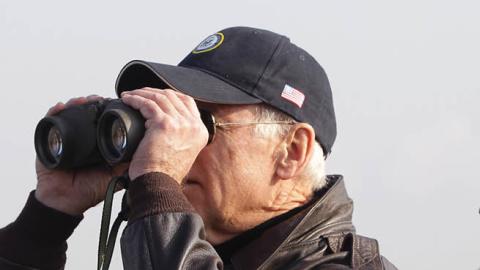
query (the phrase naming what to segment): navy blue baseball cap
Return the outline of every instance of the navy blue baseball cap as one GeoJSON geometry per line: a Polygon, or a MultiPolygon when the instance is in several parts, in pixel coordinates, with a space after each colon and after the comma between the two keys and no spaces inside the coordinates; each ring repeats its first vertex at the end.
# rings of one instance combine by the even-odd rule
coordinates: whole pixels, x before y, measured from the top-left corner
{"type": "Polygon", "coordinates": [[[207,37],[198,45],[176,66],[138,60],[132,61],[125,65],[118,76],[116,83],[116,92],[118,96],[124,91],[138,89],[143,87],[170,88],[191,96],[195,99],[206,102],[220,104],[252,104],[265,103],[285,113],[300,122],[308,123],[314,128],[317,140],[322,147],[325,155],[330,153],[336,137],[336,121],[330,85],[325,71],[311,55],[291,42],[287,37],[265,30],[246,27],[232,27],[220,31],[207,37]]]}

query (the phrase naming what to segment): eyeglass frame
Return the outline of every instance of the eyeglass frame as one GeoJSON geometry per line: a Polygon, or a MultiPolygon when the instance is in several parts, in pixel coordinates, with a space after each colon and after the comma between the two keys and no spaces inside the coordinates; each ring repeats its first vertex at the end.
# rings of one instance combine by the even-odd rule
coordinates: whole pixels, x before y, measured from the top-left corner
{"type": "Polygon", "coordinates": [[[213,114],[207,110],[203,109],[199,109],[201,118],[203,122],[207,128],[209,135],[207,145],[211,143],[214,139],[216,133],[216,129],[219,128],[233,126],[239,126],[256,125],[265,124],[269,125],[276,124],[293,125],[299,123],[293,120],[289,121],[273,121],[251,122],[217,122],[213,114]]]}

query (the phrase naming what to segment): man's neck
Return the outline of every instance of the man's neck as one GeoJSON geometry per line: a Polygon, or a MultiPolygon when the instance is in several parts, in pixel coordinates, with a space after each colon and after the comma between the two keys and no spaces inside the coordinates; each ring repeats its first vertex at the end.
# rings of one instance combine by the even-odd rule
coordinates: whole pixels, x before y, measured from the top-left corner
{"type": "MultiPolygon", "coordinates": [[[[242,213],[241,217],[234,217],[237,219],[230,219],[223,224],[224,226],[213,227],[207,228],[207,240],[214,245],[219,245],[232,239],[276,217],[281,216],[295,209],[302,207],[310,202],[313,195],[314,196],[310,182],[299,179],[292,179],[290,180],[277,180],[278,185],[275,186],[273,193],[274,195],[270,201],[265,203],[264,207],[255,211],[251,211],[242,213]]],[[[213,226],[221,224],[217,223],[213,226]]]]}
{"type": "Polygon", "coordinates": [[[258,225],[253,228],[242,233],[237,235],[230,239],[214,246],[217,252],[220,256],[225,264],[229,264],[231,258],[233,254],[250,243],[257,238],[263,233],[267,230],[291,218],[309,206],[311,204],[307,203],[300,206],[273,217],[258,225]]]}

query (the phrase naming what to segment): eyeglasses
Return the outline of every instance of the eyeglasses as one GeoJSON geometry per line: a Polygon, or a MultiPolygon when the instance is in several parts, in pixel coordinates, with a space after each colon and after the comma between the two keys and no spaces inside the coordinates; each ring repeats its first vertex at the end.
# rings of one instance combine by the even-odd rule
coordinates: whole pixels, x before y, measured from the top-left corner
{"type": "Polygon", "coordinates": [[[298,123],[294,121],[279,121],[247,122],[217,122],[213,114],[210,112],[200,108],[201,117],[207,128],[209,135],[208,144],[212,142],[215,136],[217,128],[225,128],[238,126],[259,125],[293,125],[298,123]]]}

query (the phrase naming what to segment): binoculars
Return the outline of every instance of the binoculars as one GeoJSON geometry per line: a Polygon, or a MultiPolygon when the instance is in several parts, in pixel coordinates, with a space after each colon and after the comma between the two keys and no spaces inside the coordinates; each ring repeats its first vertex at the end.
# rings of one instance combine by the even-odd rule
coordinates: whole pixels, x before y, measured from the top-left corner
{"type": "MultiPolygon", "coordinates": [[[[71,169],[85,167],[103,163],[110,165],[130,161],[145,132],[145,120],[140,112],[126,105],[119,99],[107,99],[70,107],[55,115],[46,117],[40,120],[36,128],[34,137],[35,149],[39,159],[48,169],[71,169]]],[[[209,112],[200,109],[201,118],[209,133],[209,144],[212,139],[214,131],[214,118],[209,112]]]]}

